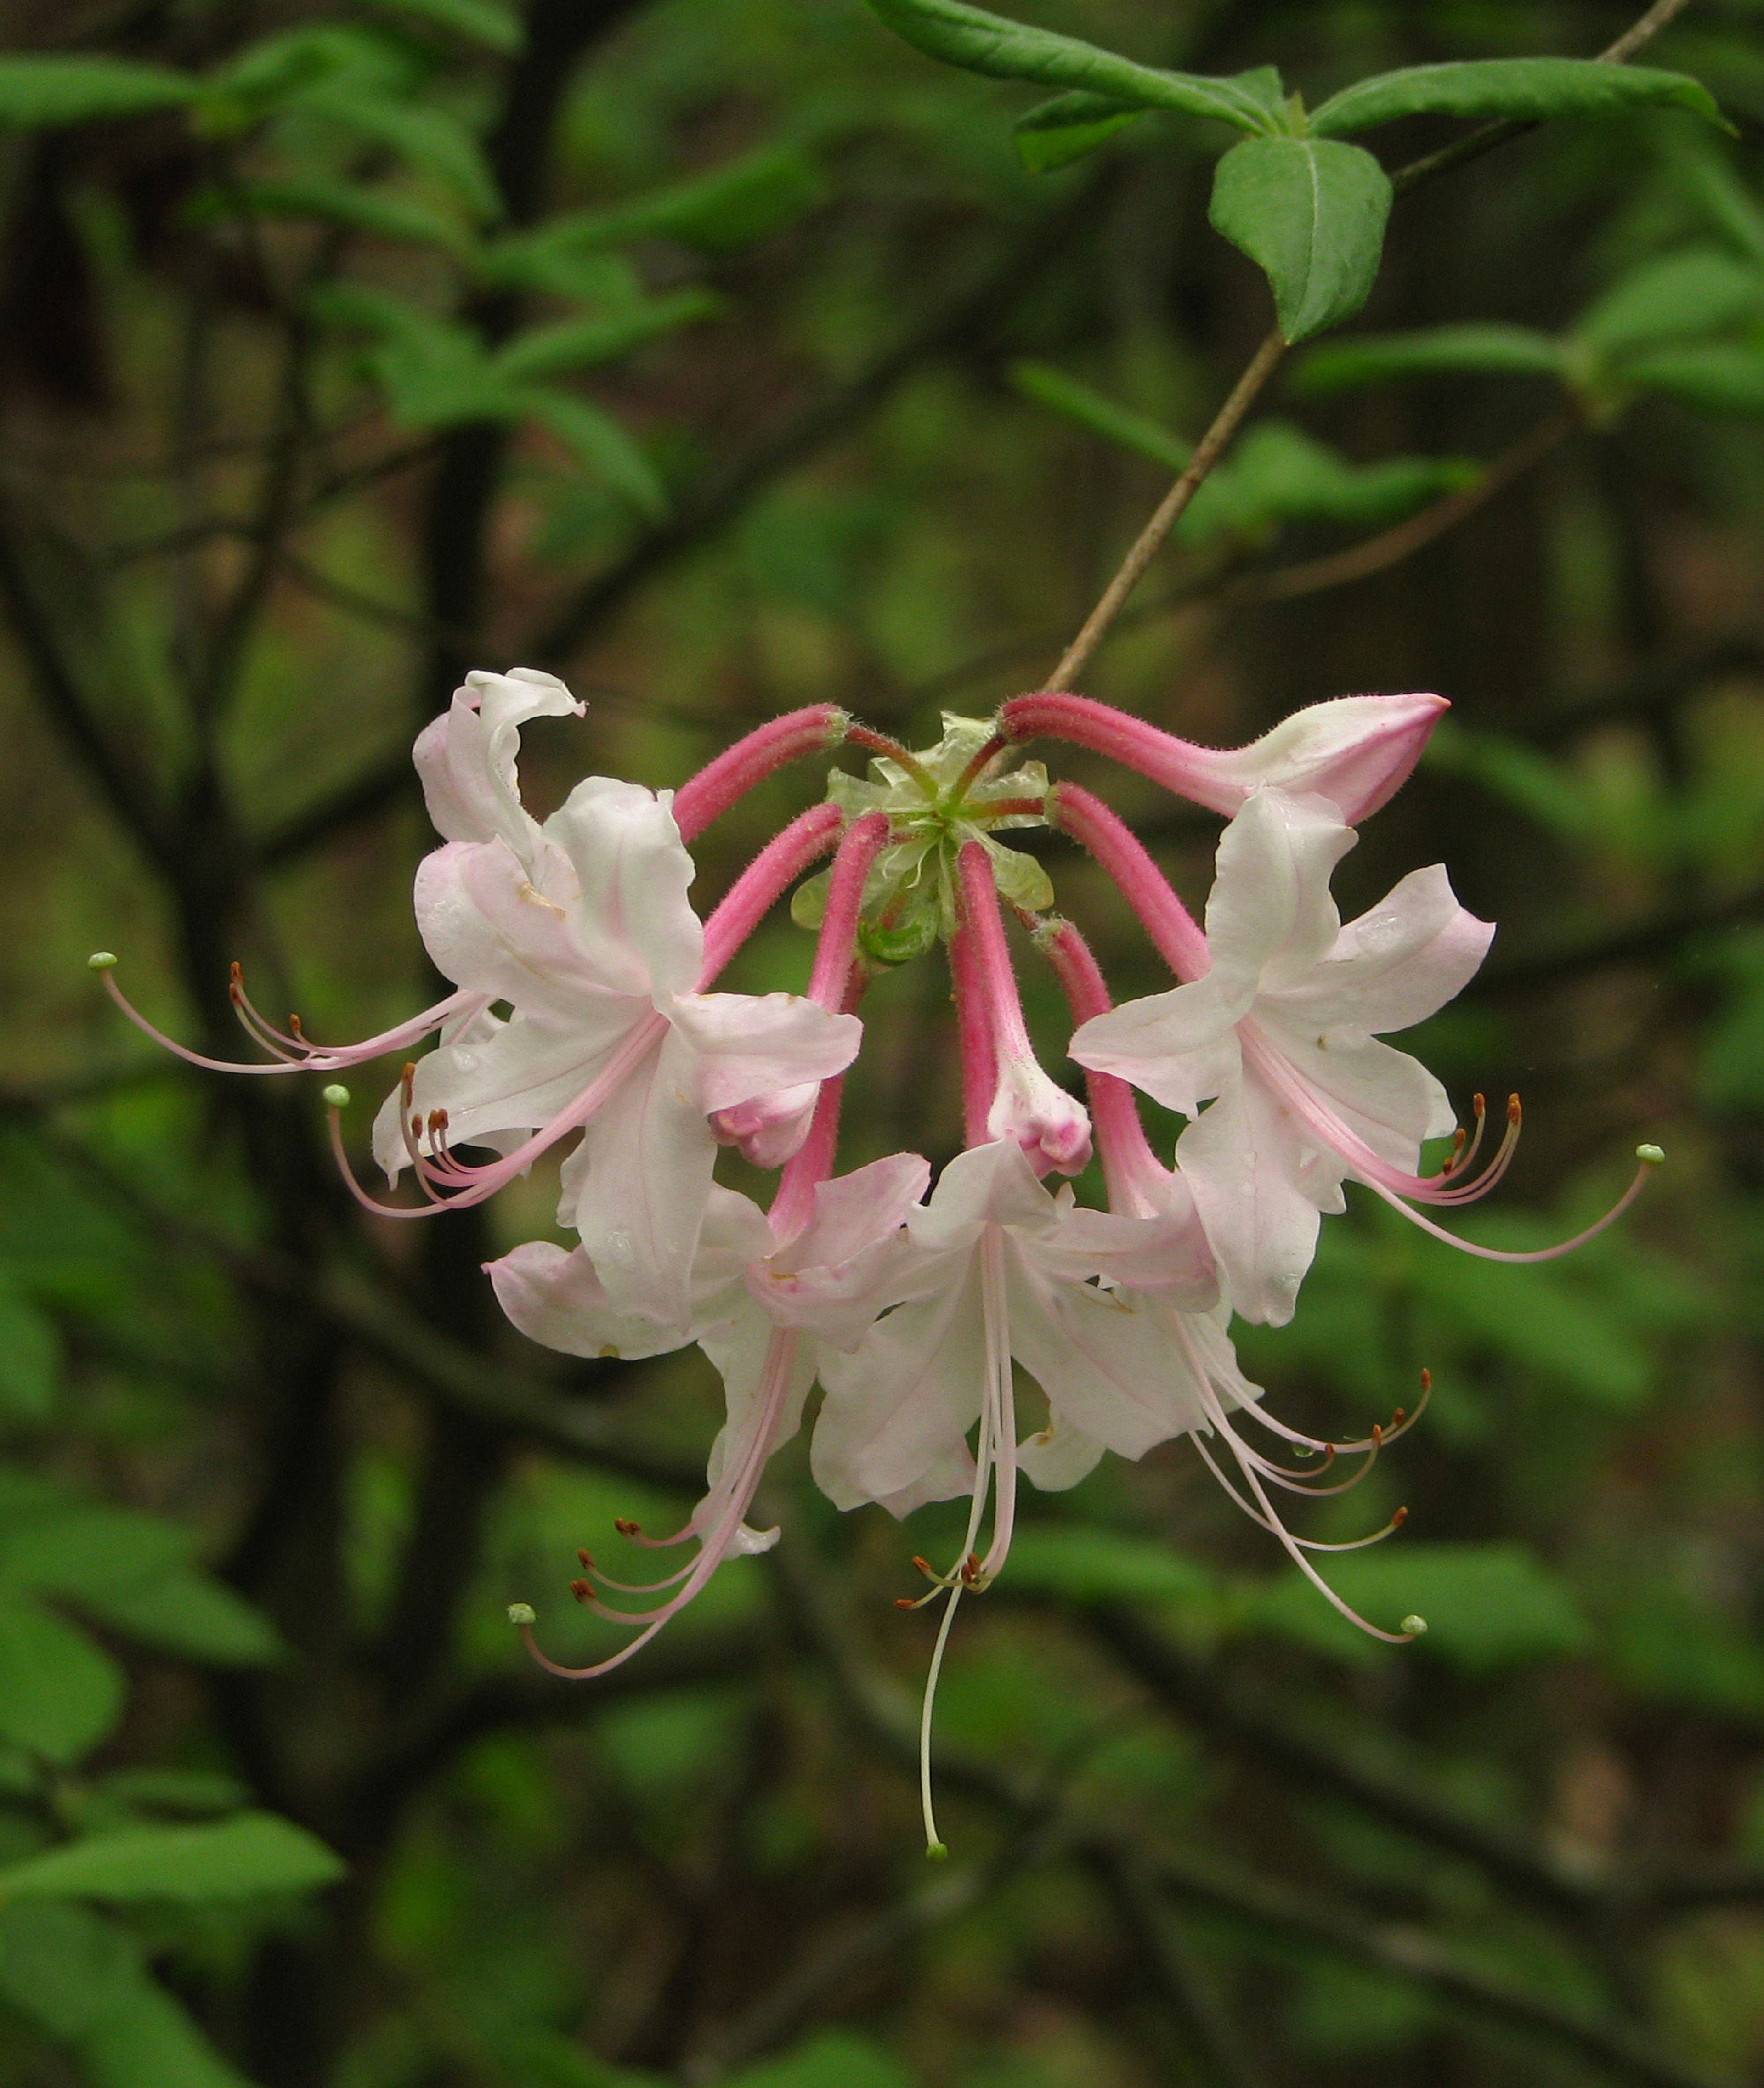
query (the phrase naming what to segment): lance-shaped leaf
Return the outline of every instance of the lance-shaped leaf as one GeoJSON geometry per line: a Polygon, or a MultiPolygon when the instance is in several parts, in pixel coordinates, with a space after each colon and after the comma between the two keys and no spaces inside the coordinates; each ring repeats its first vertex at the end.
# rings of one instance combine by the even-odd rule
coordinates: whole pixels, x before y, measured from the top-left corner
{"type": "Polygon", "coordinates": [[[525,28],[517,15],[492,0],[374,0],[374,4],[390,12],[424,21],[450,30],[507,56],[520,52],[525,41],[525,28]]]}
{"type": "Polygon", "coordinates": [[[1048,172],[1068,165],[1094,151],[1150,112],[1087,92],[1076,92],[1060,96],[1025,113],[1013,124],[1013,137],[1022,163],[1030,172],[1048,172]]]}
{"type": "Polygon", "coordinates": [[[1053,366],[1025,357],[1012,363],[1008,374],[1015,390],[1071,419],[1093,432],[1173,472],[1180,472],[1192,455],[1192,445],[1154,420],[1120,406],[1053,366]]]}
{"type": "Polygon", "coordinates": [[[1740,252],[1764,264],[1764,209],[1704,132],[1675,139],[1668,156],[1668,167],[1676,185],[1698,205],[1707,219],[1740,252]]]}
{"type": "Polygon", "coordinates": [[[101,1915],[71,1902],[38,1902],[0,1909],[0,1995],[25,2017],[71,2047],[93,2088],[250,2088],[249,2084],[213,2050],[179,2004],[149,1975],[137,1941],[101,1915]]]}
{"type": "Polygon", "coordinates": [[[1214,118],[1252,132],[1271,132],[1275,122],[1261,99],[1234,79],[1183,74],[1150,67],[1078,39],[1025,25],[957,0],[867,0],[872,11],[908,43],[944,62],[994,77],[1022,79],[1060,89],[1080,90],[1126,105],[1214,118]]]}
{"type": "Polygon", "coordinates": [[[1748,344],[1709,343],[1659,351],[1625,362],[1622,373],[1625,383],[1674,397],[1691,406],[1719,413],[1745,417],[1764,417],[1764,347],[1748,344]]]}
{"type": "Polygon", "coordinates": [[[1402,69],[1355,83],[1323,104],[1309,118],[1312,135],[1337,138],[1418,113],[1532,121],[1559,116],[1598,117],[1620,114],[1642,106],[1668,105],[1687,108],[1719,125],[1725,122],[1708,91],[1689,75],[1650,68],[1566,58],[1524,58],[1437,64],[1402,69]]]}
{"type": "Polygon", "coordinates": [[[1317,395],[1406,377],[1474,373],[1559,376],[1564,366],[1562,346],[1550,336],[1528,328],[1499,323],[1474,323],[1404,333],[1364,336],[1329,344],[1308,353],[1294,373],[1290,388],[1295,392],[1317,395]]]}
{"type": "Polygon", "coordinates": [[[427,169],[444,180],[479,216],[491,220],[502,215],[502,202],[496,182],[476,139],[443,109],[392,98],[346,78],[322,82],[292,98],[287,105],[328,119],[383,144],[413,165],[427,169]]]}
{"type": "Polygon", "coordinates": [[[315,175],[285,182],[250,183],[229,189],[203,191],[186,209],[186,216],[196,222],[238,215],[274,219],[312,219],[381,238],[440,246],[456,252],[469,252],[474,242],[465,226],[417,203],[379,189],[315,175]]]}
{"type": "Polygon", "coordinates": [[[1432,500],[1462,489],[1479,477],[1479,467],[1466,458],[1398,456],[1365,465],[1354,464],[1288,421],[1272,418],[1251,427],[1227,460],[1205,481],[1177,528],[1183,541],[1201,541],[1223,531],[1252,542],[1265,538],[1282,523],[1318,523],[1367,530],[1388,525],[1432,500]]]}
{"type": "Polygon", "coordinates": [[[268,1812],[245,1812],[212,1825],[126,1829],[71,1842],[0,1869],[0,1902],[24,1898],[93,1898],[123,1902],[152,1899],[202,1900],[309,1889],[336,1880],[345,1866],[323,1842],[291,1822],[268,1812]]]}
{"type": "Polygon", "coordinates": [[[492,367],[504,376],[522,379],[550,376],[609,362],[685,324],[717,314],[722,302],[709,291],[689,289],[644,302],[614,314],[567,321],[530,330],[507,344],[494,358],[492,367]]]}
{"type": "Polygon", "coordinates": [[[1672,341],[1728,332],[1764,315],[1764,271],[1711,246],[1687,248],[1649,262],[1613,285],[1582,317],[1573,330],[1573,338],[1603,360],[1672,341]]]}
{"type": "Polygon", "coordinates": [[[666,513],[668,503],[666,491],[646,456],[625,429],[607,413],[578,395],[549,387],[523,386],[519,395],[524,413],[546,426],[598,476],[653,521],[666,513]]]}
{"type": "Polygon", "coordinates": [[[1216,171],[1210,213],[1212,225],[1264,269],[1273,290],[1280,332],[1289,343],[1297,343],[1351,315],[1363,306],[1376,278],[1392,195],[1390,182],[1372,156],[1355,147],[1314,139],[1259,137],[1245,139],[1224,155],[1216,171]]]}
{"type": "MultiPolygon", "coordinates": [[[[1127,103],[1095,93],[1077,91],[1060,96],[1025,113],[1013,127],[1020,157],[1032,173],[1063,167],[1094,150],[1150,111],[1139,103],[1127,103]]],[[[1284,87],[1277,67],[1267,66],[1235,76],[1223,83],[1241,92],[1267,111],[1270,128],[1284,127],[1284,87]]]]}
{"type": "Polygon", "coordinates": [[[32,128],[49,128],[113,118],[188,104],[196,100],[201,84],[194,78],[167,67],[99,57],[68,56],[42,57],[8,56],[0,58],[0,125],[32,128]]]}
{"type": "Polygon", "coordinates": [[[124,1692],[122,1671],[74,1627],[35,1604],[0,1594],[0,1737],[51,1761],[65,1764],[76,1760],[106,1737],[120,1711],[124,1692]]]}

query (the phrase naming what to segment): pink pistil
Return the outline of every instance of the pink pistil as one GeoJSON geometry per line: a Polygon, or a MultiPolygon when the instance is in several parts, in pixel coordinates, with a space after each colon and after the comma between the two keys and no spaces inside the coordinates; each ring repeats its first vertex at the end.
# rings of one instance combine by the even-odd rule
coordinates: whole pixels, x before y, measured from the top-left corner
{"type": "Polygon", "coordinates": [[[822,703],[781,716],[747,734],[710,762],[674,794],[672,810],[683,840],[688,844],[760,781],[783,765],[838,743],[846,733],[847,714],[837,706],[822,703]]]}
{"type": "Polygon", "coordinates": [[[1204,934],[1137,838],[1106,804],[1081,787],[1063,781],[1047,794],[1047,815],[1051,824],[1073,837],[1090,854],[1122,892],[1171,970],[1184,982],[1201,977],[1210,969],[1210,956],[1204,934]]]}

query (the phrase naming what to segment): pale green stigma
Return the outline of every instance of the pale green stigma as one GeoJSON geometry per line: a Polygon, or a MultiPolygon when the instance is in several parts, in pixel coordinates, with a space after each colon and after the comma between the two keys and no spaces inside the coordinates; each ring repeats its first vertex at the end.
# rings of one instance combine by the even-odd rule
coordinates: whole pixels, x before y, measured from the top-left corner
{"type": "Polygon", "coordinates": [[[1425,1633],[1428,1628],[1425,1619],[1416,1614],[1410,1614],[1402,1619],[1399,1628],[1404,1635],[1411,1638],[1417,1637],[1425,1633]]]}
{"type": "Polygon", "coordinates": [[[1639,1162],[1650,1166],[1658,1166],[1663,1163],[1665,1158],[1663,1149],[1655,1144],[1644,1143],[1636,1148],[1635,1157],[1639,1162]]]}
{"type": "Polygon", "coordinates": [[[509,1622],[516,1627],[530,1626],[537,1621],[537,1612],[532,1606],[524,1602],[514,1602],[507,1606],[507,1614],[509,1622]]]}
{"type": "Polygon", "coordinates": [[[349,1089],[340,1084],[330,1084],[323,1089],[323,1099],[328,1108],[340,1110],[348,1106],[351,1099],[349,1089]]]}
{"type": "Polygon", "coordinates": [[[947,1860],[949,1853],[946,1844],[940,1840],[928,1843],[925,1853],[928,1860],[941,1863],[947,1860]]]}
{"type": "Polygon", "coordinates": [[[88,969],[95,972],[104,972],[115,968],[119,961],[115,954],[107,950],[93,952],[88,959],[88,969]]]}

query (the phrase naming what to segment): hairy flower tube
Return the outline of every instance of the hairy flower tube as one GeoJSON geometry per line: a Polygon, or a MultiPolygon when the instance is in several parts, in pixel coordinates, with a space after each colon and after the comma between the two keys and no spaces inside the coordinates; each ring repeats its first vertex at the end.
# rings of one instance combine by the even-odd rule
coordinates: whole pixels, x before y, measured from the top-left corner
{"type": "MultiPolygon", "coordinates": [[[[1329,884],[1354,828],[1405,780],[1444,705],[1433,695],[1349,697],[1299,711],[1240,750],[1200,748],[1084,697],[1042,691],[978,721],[946,715],[940,742],[918,754],[825,704],[788,713],[739,740],[674,794],[589,776],[543,823],[525,811],[516,766],[522,726],[582,709],[549,674],[473,674],[414,751],[440,845],[417,871],[417,925],[452,992],[405,1023],[355,1046],[328,1046],[259,1014],[234,970],[233,1006],[268,1059],[237,1068],[170,1042],[122,999],[108,952],[92,961],[130,1018],[198,1065],[227,1072],[325,1074],[436,1039],[398,1076],[374,1126],[374,1153],[391,1180],[413,1174],[422,1201],[372,1207],[409,1218],[483,1199],[564,1141],[557,1241],[528,1241],[488,1266],[502,1307],[531,1338],[576,1355],[639,1358],[697,1343],[721,1376],[726,1410],[698,1505],[667,1538],[619,1525],[645,1557],[678,1551],[683,1562],[653,1579],[615,1577],[584,1551],[577,1599],[632,1635],[604,1658],[568,1667],[538,1649],[529,1605],[510,1611],[544,1666],[583,1679],[619,1665],[682,1611],[724,1561],[778,1541],[748,1519],[769,1458],[801,1427],[818,1379],[808,1458],[816,1483],[841,1508],[967,1499],[963,1542],[908,1608],[943,1598],[921,1720],[921,1791],[933,1851],[930,1743],[935,1684],[961,1598],[986,1587],[1007,1564],[1021,1474],[1045,1490],[1074,1485],[1107,1450],[1128,1458],[1186,1436],[1235,1501],[1348,1616],[1378,1637],[1406,1639],[1340,1603],[1314,1563],[1331,1545],[1289,1531],[1275,1500],[1351,1486],[1408,1420],[1333,1444],[1282,1422],[1236,1365],[1230,1315],[1279,1324],[1293,1314],[1321,1225],[1353,1179],[1454,1245],[1509,1261],[1564,1253],[1628,1205],[1658,1149],[1605,1217],[1560,1247],[1515,1255],[1458,1240],[1428,1215],[1492,1189],[1510,1157],[1519,1115],[1479,1170],[1470,1139],[1432,1075],[1381,1039],[1432,1014],[1475,973],[1494,931],[1459,905],[1441,866],[1414,871],[1359,920],[1342,923],[1329,884]],[[961,1144],[939,1172],[910,1152],[837,1172],[841,1106],[867,981],[945,946],[962,1091],[961,1144]],[[1106,754],[1227,819],[1203,929],[1108,805],[1018,754],[1041,735],[1106,754]],[[846,744],[875,757],[769,840],[704,922],[690,905],[691,839],[783,764],[846,744]],[[1120,891],[1176,983],[1116,1008],[1082,935],[1060,915],[1036,832],[1084,848],[1120,891]],[[730,959],[785,896],[818,939],[807,994],[714,991],[730,959]],[[1038,1054],[1016,983],[1013,916],[1064,989],[1089,1108],[1038,1054]],[[769,1210],[714,1180],[721,1146],[781,1173],[769,1210]],[[1154,1153],[1138,1114],[1136,1087],[1187,1119],[1171,1154],[1154,1153]],[[1108,1208],[1081,1203],[1073,1181],[1095,1154],[1108,1208]],[[1424,1176],[1423,1145],[1450,1134],[1451,1158],[1424,1176]],[[1041,1406],[1019,1416],[1019,1370],[1041,1406]]],[[[348,1171],[335,1088],[327,1089],[333,1145],[348,1171]]]]}

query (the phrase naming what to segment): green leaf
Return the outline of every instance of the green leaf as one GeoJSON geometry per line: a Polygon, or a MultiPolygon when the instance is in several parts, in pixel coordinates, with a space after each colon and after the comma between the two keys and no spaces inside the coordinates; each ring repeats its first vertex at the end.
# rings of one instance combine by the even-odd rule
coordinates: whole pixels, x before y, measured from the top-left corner
{"type": "Polygon", "coordinates": [[[1475,483],[1480,469],[1467,459],[1400,457],[1365,466],[1355,466],[1290,422],[1272,418],[1251,427],[1227,460],[1203,483],[1178,528],[1184,541],[1201,541],[1225,529],[1254,542],[1284,522],[1324,523],[1367,530],[1389,524],[1432,500],[1475,483]]]}
{"type": "Polygon", "coordinates": [[[1622,374],[1628,384],[1678,399],[1685,404],[1715,413],[1744,417],[1764,416],[1764,347],[1735,344],[1707,344],[1641,356],[1625,362],[1622,374]]]}
{"type": "Polygon", "coordinates": [[[417,82],[409,53],[371,28],[335,22],[310,24],[262,37],[208,75],[203,83],[198,127],[222,135],[247,128],[290,100],[322,83],[348,80],[358,91],[395,95],[409,92],[417,82]]]}
{"type": "Polygon", "coordinates": [[[546,387],[523,387],[520,396],[526,412],[550,430],[597,474],[630,501],[643,515],[657,520],[667,511],[667,495],[648,459],[627,430],[610,415],[577,395],[546,387]]]}
{"type": "Polygon", "coordinates": [[[1329,344],[1311,352],[1299,362],[1289,383],[1295,393],[1317,395],[1406,377],[1478,373],[1560,375],[1564,364],[1561,346],[1551,337],[1528,328],[1499,323],[1470,323],[1405,333],[1363,336],[1329,344]]]}
{"type": "Polygon", "coordinates": [[[442,246],[456,253],[470,250],[472,236],[460,224],[423,206],[381,190],[315,176],[293,181],[247,184],[230,191],[210,190],[192,204],[189,215],[199,217],[237,214],[272,219],[314,219],[383,238],[442,246]]]}
{"type": "Polygon", "coordinates": [[[1531,121],[1560,116],[1598,117],[1620,114],[1642,106],[1666,105],[1685,107],[1720,125],[1724,120],[1706,88],[1689,75],[1644,67],[1565,58],[1522,58],[1432,65],[1402,69],[1355,83],[1323,104],[1310,117],[1310,133],[1319,137],[1342,136],[1409,116],[1424,114],[1531,121]]]}
{"type": "Polygon", "coordinates": [[[249,1796],[245,1786],[233,1778],[215,1771],[171,1769],[133,1769],[113,1771],[93,1781],[92,1789],[103,1799],[118,1807],[195,1817],[235,1812],[245,1805],[249,1796]]]}
{"type": "Polygon", "coordinates": [[[351,79],[323,81],[302,90],[288,105],[343,126],[387,147],[413,165],[427,168],[447,182],[480,217],[494,220],[503,213],[500,193],[476,138],[443,110],[392,98],[351,79]]]}
{"type": "Polygon", "coordinates": [[[1093,94],[1077,92],[1060,96],[1025,113],[1013,126],[1013,136],[1021,161],[1030,172],[1053,171],[1088,155],[1150,112],[1093,94]]]}
{"type": "MultiPolygon", "coordinates": [[[[1579,1653],[1589,1642],[1586,1624],[1566,1582],[1518,1543],[1420,1545],[1398,1535],[1372,1550],[1313,1558],[1324,1577],[1348,1605],[1382,1629],[1395,1630],[1408,1614],[1423,1616],[1428,1628],[1406,1657],[1421,1652],[1475,1675],[1528,1662],[1579,1653]]],[[[1309,1584],[1294,1573],[1264,1584],[1246,1598],[1243,1615],[1253,1624],[1349,1658],[1365,1656],[1378,1645],[1334,1611],[1309,1584]]]]}
{"type": "Polygon", "coordinates": [[[609,209],[570,213],[552,218],[529,232],[503,237],[485,250],[478,272],[487,280],[575,294],[554,280],[558,264],[614,245],[644,238],[670,238],[706,253],[717,253],[752,243],[824,200],[827,186],[812,160],[793,146],[770,148],[688,181],[667,186],[609,209]]]}
{"type": "Polygon", "coordinates": [[[514,55],[524,46],[526,28],[517,15],[492,0],[372,0],[372,4],[397,15],[410,17],[451,30],[505,55],[514,55]]]}
{"type": "Polygon", "coordinates": [[[759,2063],[725,2078],[725,2088],[914,2088],[914,2077],[880,2045],[846,2030],[824,2030],[785,2056],[759,2063]]]}
{"type": "Polygon", "coordinates": [[[1756,262],[1764,263],[1764,210],[1713,141],[1705,142],[1707,134],[1698,134],[1694,146],[1689,139],[1679,139],[1669,158],[1674,179],[1734,247],[1756,262]]]}
{"type": "Polygon", "coordinates": [[[1192,455],[1192,446],[1158,422],[1120,406],[1050,365],[1023,357],[1009,365],[1008,380],[1021,394],[1061,413],[1096,434],[1173,472],[1180,472],[1192,455]]]}
{"type": "Polygon", "coordinates": [[[1578,320],[1572,337],[1603,358],[1616,358],[1637,349],[1731,329],[1764,314],[1764,272],[1713,247],[1692,247],[1654,260],[1630,273],[1604,293],[1578,320]]]}
{"type": "Polygon", "coordinates": [[[1355,147],[1308,139],[1257,137],[1234,146],[1218,164],[1210,212],[1212,225],[1265,270],[1274,293],[1281,333],[1295,344],[1350,317],[1363,306],[1377,276],[1392,192],[1389,180],[1372,156],[1355,147]]]}
{"type": "Polygon", "coordinates": [[[96,2088],[250,2088],[213,2051],[180,2006],[148,1975],[135,1940],[101,1916],[74,1904],[51,1903],[0,1908],[0,1992],[20,2013],[75,2048],[96,2088]]]}
{"type": "Polygon", "coordinates": [[[1082,1606],[1132,1600],[1196,1604],[1217,1600],[1218,1589],[1214,1577],[1188,1556],[1162,1544],[1106,1530],[1073,1524],[1020,1528],[1013,1546],[1008,1585],[1013,1592],[1060,1597],[1082,1606]]]}
{"type": "Polygon", "coordinates": [[[196,100],[201,83],[191,76],[161,66],[106,58],[76,56],[29,57],[0,56],[0,124],[28,128],[53,127],[114,118],[189,104],[196,100]]]}
{"type": "Polygon", "coordinates": [[[75,1628],[32,1603],[0,1595],[0,1736],[58,1763],[71,1763],[99,1744],[108,1735],[121,1710],[124,1693],[123,1677],[118,1667],[75,1628]]]}
{"type": "Polygon", "coordinates": [[[3,1282],[0,1282],[0,1414],[20,1421],[39,1421],[47,1417],[53,1409],[61,1370],[61,1344],[55,1324],[27,1298],[3,1282]]]}
{"type": "Polygon", "coordinates": [[[113,1900],[200,1900],[306,1890],[332,1882],[345,1872],[342,1861],[313,1836],[287,1821],[268,1812],[244,1812],[213,1825],[129,1828],[66,1844],[0,1870],[0,1900],[47,1897],[113,1900]]]}
{"type": "Polygon", "coordinates": [[[493,357],[490,368],[504,377],[518,379],[554,375],[610,362],[686,324],[716,315],[722,308],[721,300],[706,290],[690,289],[652,299],[614,314],[563,322],[532,330],[510,342],[493,357]]]}
{"type": "Polygon", "coordinates": [[[1021,24],[957,0],[866,0],[880,19],[914,47],[949,64],[994,77],[1027,80],[1054,88],[1081,90],[1128,105],[1213,118],[1251,132],[1269,133],[1276,124],[1261,99],[1236,81],[1152,69],[1077,39],[1021,24]]]}
{"type": "Polygon", "coordinates": [[[79,1595],[79,1607],[122,1634],[142,1643],[207,1664],[226,1667],[272,1665],[285,1651],[279,1636],[256,1610],[224,1584],[197,1572],[186,1571],[137,1582],[126,1582],[79,1595]]]}
{"type": "Polygon", "coordinates": [[[1581,778],[1570,767],[1522,741],[1482,730],[1471,730],[1448,719],[1433,733],[1421,759],[1433,772],[1468,778],[1492,795],[1527,816],[1543,829],[1573,843],[1586,840],[1597,825],[1597,813],[1581,778]]]}

